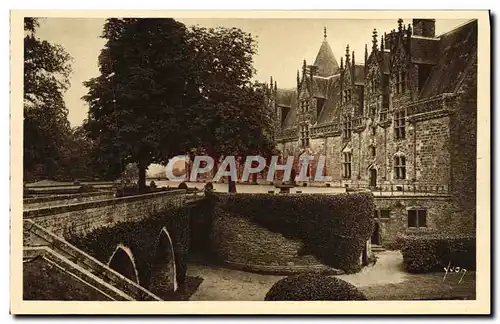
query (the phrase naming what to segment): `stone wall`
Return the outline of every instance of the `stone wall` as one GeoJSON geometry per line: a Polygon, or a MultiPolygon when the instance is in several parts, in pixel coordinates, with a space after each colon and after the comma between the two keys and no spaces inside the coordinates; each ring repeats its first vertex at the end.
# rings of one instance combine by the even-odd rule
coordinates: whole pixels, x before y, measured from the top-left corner
{"type": "Polygon", "coordinates": [[[460,87],[458,95],[455,100],[455,108],[450,120],[450,145],[451,167],[451,184],[454,201],[461,216],[462,220],[467,226],[466,230],[475,230],[476,208],[476,184],[477,155],[476,151],[477,145],[477,59],[475,59],[467,72],[465,79],[460,87]]]}
{"type": "Polygon", "coordinates": [[[104,192],[84,193],[76,194],[56,195],[46,196],[31,198],[27,198],[23,199],[23,209],[26,210],[36,209],[54,206],[65,205],[77,203],[94,201],[108,199],[113,197],[114,193],[111,191],[102,191],[104,192]]]}
{"type": "Polygon", "coordinates": [[[424,234],[429,233],[452,232],[459,233],[461,229],[454,220],[454,211],[451,197],[445,195],[439,196],[397,196],[375,197],[375,201],[376,209],[390,209],[389,218],[378,218],[380,229],[381,245],[388,247],[394,247],[395,241],[398,234],[424,234]],[[421,208],[427,210],[426,227],[422,228],[408,228],[408,209],[421,208]]]}
{"type": "Polygon", "coordinates": [[[108,199],[104,200],[79,203],[70,205],[41,208],[24,211],[23,215],[24,219],[31,219],[37,224],[45,228],[55,234],[62,237],[68,234],[84,235],[90,232],[94,229],[102,227],[111,227],[119,222],[130,221],[138,221],[156,212],[169,206],[182,206],[185,198],[184,194],[185,190],[173,190],[175,191],[164,192],[119,198],[108,199]]]}
{"type": "Polygon", "coordinates": [[[212,245],[217,254],[217,257],[227,266],[247,271],[251,271],[263,273],[284,274],[316,271],[328,271],[331,273],[339,273],[337,270],[324,265],[315,257],[309,254],[300,254],[304,244],[300,241],[285,237],[283,234],[271,231],[254,223],[247,219],[235,217],[228,218],[224,217],[217,217],[213,220],[212,229],[212,245]]]}

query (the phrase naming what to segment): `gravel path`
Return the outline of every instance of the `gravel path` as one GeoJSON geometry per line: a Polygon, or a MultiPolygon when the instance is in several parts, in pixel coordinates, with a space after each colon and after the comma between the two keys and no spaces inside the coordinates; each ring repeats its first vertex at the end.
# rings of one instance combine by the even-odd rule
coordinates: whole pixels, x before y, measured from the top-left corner
{"type": "MultiPolygon", "coordinates": [[[[229,269],[195,264],[188,265],[188,276],[202,276],[203,281],[197,291],[191,296],[190,300],[212,300],[263,301],[267,292],[276,281],[280,280],[283,276],[264,275],[229,269]]],[[[364,268],[361,272],[350,275],[342,275],[336,276],[359,287],[388,284],[396,284],[404,281],[407,275],[402,268],[402,254],[398,251],[388,251],[378,254],[378,259],[375,265],[364,268]]]]}

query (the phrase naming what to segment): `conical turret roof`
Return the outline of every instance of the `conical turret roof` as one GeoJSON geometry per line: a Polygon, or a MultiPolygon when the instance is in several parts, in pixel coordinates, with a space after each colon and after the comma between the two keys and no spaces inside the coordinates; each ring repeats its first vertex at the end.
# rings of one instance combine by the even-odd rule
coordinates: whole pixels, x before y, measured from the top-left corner
{"type": "Polygon", "coordinates": [[[324,77],[331,76],[337,73],[339,66],[331,48],[327,41],[325,33],[325,37],[322,43],[318,53],[314,62],[314,65],[318,67],[318,74],[324,77]]]}

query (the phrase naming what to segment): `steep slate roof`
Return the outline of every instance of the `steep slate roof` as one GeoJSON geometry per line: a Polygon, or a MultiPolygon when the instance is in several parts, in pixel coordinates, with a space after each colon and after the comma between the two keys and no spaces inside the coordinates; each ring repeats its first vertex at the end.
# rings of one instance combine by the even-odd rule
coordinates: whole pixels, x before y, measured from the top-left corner
{"type": "Polygon", "coordinates": [[[420,94],[420,98],[427,98],[444,93],[452,93],[465,75],[467,68],[477,53],[477,20],[473,20],[441,36],[438,47],[438,55],[437,64],[432,68],[429,76],[420,94]]]}
{"type": "Polygon", "coordinates": [[[276,103],[278,106],[290,108],[282,126],[284,128],[294,127],[296,122],[297,97],[297,93],[295,89],[277,89],[276,99],[276,103]]]}
{"type": "Polygon", "coordinates": [[[280,106],[285,106],[290,107],[294,98],[294,97],[298,96],[295,89],[277,89],[276,98],[276,104],[280,106]]]}
{"type": "Polygon", "coordinates": [[[364,71],[365,73],[364,65],[356,64],[354,70],[356,71],[354,72],[355,80],[354,78],[355,85],[364,85],[364,80],[365,76],[364,71]]]}
{"type": "Polygon", "coordinates": [[[412,63],[423,64],[435,64],[439,56],[438,52],[439,40],[438,38],[431,38],[416,36],[411,36],[411,59],[412,63]]]}
{"type": "Polygon", "coordinates": [[[318,125],[328,123],[334,121],[339,115],[338,107],[337,102],[339,101],[340,87],[340,74],[338,74],[330,78],[329,77],[328,88],[328,96],[324,104],[321,112],[318,118],[317,123],[318,125]]]}
{"type": "Polygon", "coordinates": [[[381,72],[385,74],[390,74],[390,50],[384,50],[381,65],[381,72]]]}
{"type": "Polygon", "coordinates": [[[311,92],[313,97],[322,98],[326,98],[327,96],[327,92],[328,88],[329,78],[319,77],[321,76],[313,76],[313,81],[311,86],[312,90],[311,92]]]}
{"type": "Polygon", "coordinates": [[[334,75],[338,71],[339,67],[336,59],[330,46],[326,39],[323,41],[319,51],[313,64],[318,67],[318,75],[325,77],[334,75]]]}

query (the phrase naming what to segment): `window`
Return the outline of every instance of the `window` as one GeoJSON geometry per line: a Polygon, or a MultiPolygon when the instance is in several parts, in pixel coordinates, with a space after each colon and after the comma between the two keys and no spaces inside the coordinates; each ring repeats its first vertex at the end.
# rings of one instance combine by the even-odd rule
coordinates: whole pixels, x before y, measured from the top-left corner
{"type": "Polygon", "coordinates": [[[375,136],[376,134],[376,130],[377,130],[376,126],[374,127],[372,127],[371,130],[372,135],[375,136]]]}
{"type": "Polygon", "coordinates": [[[406,164],[405,157],[403,156],[396,156],[394,159],[394,165],[395,179],[405,179],[406,177],[406,164]]]}
{"type": "Polygon", "coordinates": [[[305,100],[303,101],[302,101],[300,105],[301,105],[301,111],[304,112],[308,112],[309,110],[309,101],[305,100]]]}
{"type": "Polygon", "coordinates": [[[390,218],[390,209],[376,209],[374,212],[374,217],[377,218],[381,218],[386,219],[390,218]]]}
{"type": "Polygon", "coordinates": [[[396,139],[404,139],[406,135],[405,123],[406,115],[405,111],[399,111],[401,112],[396,112],[394,118],[394,125],[395,135],[396,139]]]}
{"type": "Polygon", "coordinates": [[[351,152],[344,152],[343,155],[343,178],[351,178],[351,162],[352,156],[351,152]]]}
{"type": "Polygon", "coordinates": [[[309,125],[302,125],[301,128],[301,134],[300,139],[301,137],[301,143],[302,147],[306,147],[309,146],[309,125]]]}
{"type": "Polygon", "coordinates": [[[343,135],[344,139],[348,139],[351,138],[352,130],[352,122],[350,117],[348,116],[347,115],[344,119],[343,128],[343,135]]]}
{"type": "Polygon", "coordinates": [[[343,91],[343,101],[344,103],[349,102],[352,100],[352,94],[351,89],[347,89],[343,91]]]}
{"type": "Polygon", "coordinates": [[[408,210],[408,227],[416,228],[423,227],[427,227],[426,221],[427,211],[428,210],[422,209],[411,209],[413,210],[408,210]]]}
{"type": "Polygon", "coordinates": [[[376,147],[375,146],[371,146],[371,156],[374,157],[376,156],[376,147]]]}

